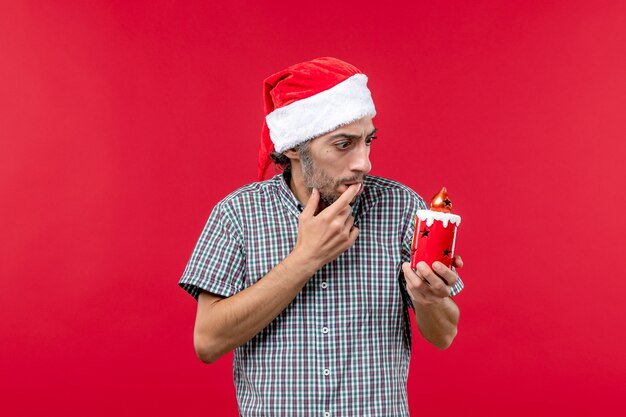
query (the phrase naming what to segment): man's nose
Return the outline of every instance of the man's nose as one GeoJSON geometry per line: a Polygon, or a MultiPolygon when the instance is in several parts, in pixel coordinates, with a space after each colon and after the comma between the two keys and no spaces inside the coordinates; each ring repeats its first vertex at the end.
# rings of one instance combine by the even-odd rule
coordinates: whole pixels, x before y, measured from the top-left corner
{"type": "Polygon", "coordinates": [[[362,142],[354,149],[354,153],[352,156],[350,169],[351,171],[366,174],[371,170],[371,163],[369,157],[370,150],[371,148],[362,142]]]}

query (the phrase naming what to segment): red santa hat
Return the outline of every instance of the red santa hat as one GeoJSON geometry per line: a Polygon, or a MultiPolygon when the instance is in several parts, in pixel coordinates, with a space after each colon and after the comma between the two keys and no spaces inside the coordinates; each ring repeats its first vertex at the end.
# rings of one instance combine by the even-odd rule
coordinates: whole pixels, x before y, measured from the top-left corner
{"type": "Polygon", "coordinates": [[[364,117],[374,117],[376,112],[370,91],[367,87],[367,77],[352,65],[336,58],[324,57],[291,66],[266,78],[264,82],[265,120],[263,127],[258,165],[259,171],[258,177],[259,181],[263,179],[268,168],[271,164],[270,153],[274,151],[281,153],[306,141],[329,132],[364,117]]]}

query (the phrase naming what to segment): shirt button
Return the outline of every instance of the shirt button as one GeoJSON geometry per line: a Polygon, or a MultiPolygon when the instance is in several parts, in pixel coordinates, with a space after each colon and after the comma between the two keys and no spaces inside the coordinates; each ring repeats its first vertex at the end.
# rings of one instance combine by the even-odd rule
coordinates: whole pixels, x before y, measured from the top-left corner
{"type": "Polygon", "coordinates": [[[328,369],[324,369],[323,371],[323,375],[325,376],[329,376],[330,374],[330,370],[328,369]]]}
{"type": "Polygon", "coordinates": [[[330,331],[329,330],[328,327],[323,327],[322,330],[323,333],[326,334],[330,331]]]}
{"type": "Polygon", "coordinates": [[[324,415],[324,417],[330,417],[330,412],[325,412],[324,415]]]}
{"type": "Polygon", "coordinates": [[[321,285],[322,289],[326,289],[328,286],[329,285],[325,282],[322,282],[321,285]]]}

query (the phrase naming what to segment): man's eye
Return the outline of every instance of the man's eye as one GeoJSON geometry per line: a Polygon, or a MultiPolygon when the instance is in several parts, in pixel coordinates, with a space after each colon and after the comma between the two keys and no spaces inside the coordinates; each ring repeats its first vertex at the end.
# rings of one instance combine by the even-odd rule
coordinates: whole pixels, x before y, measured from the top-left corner
{"type": "Polygon", "coordinates": [[[334,145],[339,149],[344,149],[348,148],[348,147],[350,143],[348,142],[339,142],[334,145]]]}
{"type": "Polygon", "coordinates": [[[373,136],[366,138],[366,142],[364,142],[368,145],[370,145],[371,144],[373,140],[377,139],[377,136],[373,136]]]}

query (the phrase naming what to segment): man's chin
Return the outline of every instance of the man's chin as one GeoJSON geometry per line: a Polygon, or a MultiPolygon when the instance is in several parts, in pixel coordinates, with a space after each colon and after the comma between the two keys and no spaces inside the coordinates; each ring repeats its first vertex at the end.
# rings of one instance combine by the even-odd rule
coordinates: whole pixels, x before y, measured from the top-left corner
{"type": "Polygon", "coordinates": [[[331,195],[324,193],[320,193],[320,198],[321,202],[327,206],[329,206],[333,204],[338,198],[340,196],[336,195],[331,195]]]}
{"type": "MultiPolygon", "coordinates": [[[[336,201],[337,201],[340,196],[340,194],[334,195],[330,195],[320,194],[320,199],[322,203],[326,206],[330,206],[331,205],[336,201]]],[[[360,193],[354,197],[350,203],[351,206],[353,204],[360,193]]]]}
{"type": "MultiPolygon", "coordinates": [[[[329,206],[335,202],[341,195],[347,191],[351,184],[346,184],[344,183],[337,186],[331,192],[324,190],[320,190],[320,200],[324,205],[329,206]]],[[[350,203],[351,205],[355,201],[358,196],[363,193],[364,189],[363,185],[355,197],[350,203]]]]}

